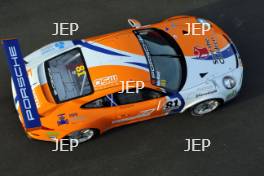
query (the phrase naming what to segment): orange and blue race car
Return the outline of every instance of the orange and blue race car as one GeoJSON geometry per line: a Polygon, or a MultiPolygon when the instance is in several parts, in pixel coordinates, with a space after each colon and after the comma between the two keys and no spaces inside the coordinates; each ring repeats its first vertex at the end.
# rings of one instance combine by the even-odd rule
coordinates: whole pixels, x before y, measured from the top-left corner
{"type": "Polygon", "coordinates": [[[209,20],[190,16],[175,16],[154,24],[142,26],[137,20],[131,19],[127,20],[132,28],[104,35],[81,40],[63,41],[55,42],[43,47],[29,55],[23,58],[16,42],[4,41],[5,48],[9,59],[9,65],[12,77],[12,89],[15,104],[21,122],[28,136],[37,140],[53,141],[66,138],[73,139],[83,142],[91,139],[98,134],[101,134],[112,128],[167,115],[174,113],[181,113],[188,109],[193,116],[201,116],[214,110],[222,104],[234,98],[241,88],[243,75],[243,66],[238,52],[233,42],[221,29],[209,20]],[[208,27],[204,34],[188,35],[195,27],[187,24],[195,24],[208,27]]]}

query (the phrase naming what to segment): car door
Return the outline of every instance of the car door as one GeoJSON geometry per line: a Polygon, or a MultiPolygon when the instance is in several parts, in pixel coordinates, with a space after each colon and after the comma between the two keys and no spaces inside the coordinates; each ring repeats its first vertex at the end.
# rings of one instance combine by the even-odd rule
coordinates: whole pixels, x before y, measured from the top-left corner
{"type": "Polygon", "coordinates": [[[87,103],[81,106],[81,110],[80,112],[82,115],[87,117],[87,121],[88,125],[92,128],[98,128],[103,131],[102,132],[109,129],[113,127],[112,122],[116,117],[118,114],[118,108],[113,100],[113,94],[110,94],[103,97],[97,99],[93,101],[87,103]]]}
{"type": "Polygon", "coordinates": [[[137,92],[134,91],[136,90],[129,90],[129,92],[135,92],[133,93],[124,92],[122,93],[115,93],[114,96],[116,102],[118,106],[117,110],[118,114],[116,117],[116,119],[112,121],[113,126],[119,126],[127,124],[145,120],[156,117],[160,116],[164,113],[162,108],[166,100],[164,94],[161,92],[156,91],[148,88],[143,88],[145,89],[142,89],[137,92]]]}

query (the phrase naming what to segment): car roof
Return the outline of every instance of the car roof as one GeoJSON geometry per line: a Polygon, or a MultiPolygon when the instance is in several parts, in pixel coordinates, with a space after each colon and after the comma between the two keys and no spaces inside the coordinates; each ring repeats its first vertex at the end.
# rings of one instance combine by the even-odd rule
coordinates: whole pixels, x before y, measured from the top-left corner
{"type": "Polygon", "coordinates": [[[73,44],[81,46],[82,53],[90,76],[91,81],[93,85],[94,91],[105,89],[115,86],[119,86],[123,83],[119,81],[138,81],[149,82],[151,81],[148,64],[142,48],[132,30],[129,29],[111,34],[110,34],[95,38],[76,41],[75,40],[73,44]]]}

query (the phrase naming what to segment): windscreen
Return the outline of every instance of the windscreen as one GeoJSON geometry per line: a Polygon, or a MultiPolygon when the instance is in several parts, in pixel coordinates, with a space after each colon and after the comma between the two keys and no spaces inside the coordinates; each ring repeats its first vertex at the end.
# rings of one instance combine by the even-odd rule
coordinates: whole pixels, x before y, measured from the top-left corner
{"type": "Polygon", "coordinates": [[[50,88],[56,102],[62,102],[89,94],[92,92],[92,88],[89,79],[88,71],[85,65],[83,57],[81,53],[81,50],[76,48],[68,52],[62,54],[50,60],[46,61],[45,66],[47,78],[50,88]]]}
{"type": "Polygon", "coordinates": [[[163,31],[156,29],[144,29],[142,30],[138,30],[135,32],[144,51],[148,62],[152,79],[155,85],[171,90],[178,90],[181,85],[182,77],[182,69],[181,60],[184,60],[183,56],[179,48],[173,38],[163,31]]]}

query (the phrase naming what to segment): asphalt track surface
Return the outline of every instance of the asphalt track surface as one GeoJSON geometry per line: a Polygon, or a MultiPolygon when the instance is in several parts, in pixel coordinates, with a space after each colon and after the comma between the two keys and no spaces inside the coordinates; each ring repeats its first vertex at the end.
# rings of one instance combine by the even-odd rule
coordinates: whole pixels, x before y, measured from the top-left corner
{"type": "Polygon", "coordinates": [[[15,37],[19,39],[24,56],[50,42],[58,40],[82,38],[119,30],[128,27],[126,20],[131,17],[137,18],[144,24],[154,23],[171,16],[185,14],[209,18],[224,29],[232,38],[236,44],[242,57],[245,71],[243,87],[239,96],[233,101],[202,119],[193,118],[187,113],[147,121],[115,129],[90,142],[81,145],[74,152],[50,152],[54,147],[53,143],[37,141],[27,139],[19,123],[18,118],[13,108],[10,85],[10,77],[5,56],[1,47],[0,52],[0,139],[0,175],[27,175],[48,176],[71,175],[116,175],[142,175],[146,176],[165,175],[188,176],[251,176],[263,175],[264,153],[264,74],[263,43],[264,24],[263,1],[229,0],[224,1],[180,0],[153,1],[149,0],[133,1],[116,0],[86,1],[82,0],[70,1],[24,1],[0,0],[0,38],[8,38],[15,37]],[[51,36],[54,31],[53,22],[78,22],[81,29],[73,36],[51,36]],[[186,145],[185,138],[209,138],[213,144],[206,152],[184,152],[186,145]]]}

